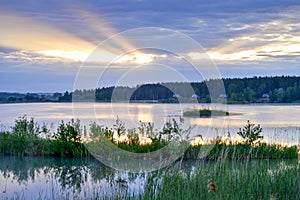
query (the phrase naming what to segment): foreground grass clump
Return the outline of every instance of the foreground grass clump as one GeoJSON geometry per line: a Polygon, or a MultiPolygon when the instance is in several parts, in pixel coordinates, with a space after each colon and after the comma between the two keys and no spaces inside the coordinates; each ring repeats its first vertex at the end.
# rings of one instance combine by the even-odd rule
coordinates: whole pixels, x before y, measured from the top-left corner
{"type": "MultiPolygon", "coordinates": [[[[299,166],[295,160],[275,162],[263,160],[249,162],[245,161],[237,162],[228,161],[210,162],[203,161],[192,171],[185,171],[184,169],[176,170],[172,169],[161,175],[162,177],[159,181],[161,184],[155,187],[148,187],[142,199],[223,199],[227,200],[254,199],[299,199],[300,195],[298,190],[299,166]]],[[[153,176],[149,181],[158,181],[153,176]]]]}

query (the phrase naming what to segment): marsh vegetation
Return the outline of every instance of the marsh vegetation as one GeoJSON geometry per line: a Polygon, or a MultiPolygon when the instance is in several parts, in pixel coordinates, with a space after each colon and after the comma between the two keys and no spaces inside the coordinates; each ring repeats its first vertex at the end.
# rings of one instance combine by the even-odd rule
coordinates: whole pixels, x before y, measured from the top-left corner
{"type": "Polygon", "coordinates": [[[180,121],[170,120],[160,131],[156,131],[152,123],[141,123],[141,126],[135,129],[127,129],[122,121],[117,120],[114,126],[110,128],[104,127],[93,122],[88,129],[81,126],[79,120],[74,120],[59,123],[55,132],[50,132],[46,125],[39,125],[34,119],[24,116],[17,119],[11,129],[0,132],[0,149],[2,154],[0,165],[0,174],[2,194],[2,198],[15,199],[39,198],[46,199],[58,198],[63,199],[77,198],[96,199],[207,199],[299,199],[299,165],[297,161],[298,146],[286,146],[275,144],[266,144],[263,140],[261,127],[248,121],[244,127],[237,133],[241,138],[238,142],[229,137],[225,138],[219,137],[210,140],[206,143],[200,142],[190,145],[186,143],[192,143],[192,139],[184,136],[186,130],[182,129],[180,121]],[[174,140],[180,141],[179,145],[186,145],[186,152],[173,165],[156,171],[145,173],[125,173],[106,167],[92,157],[86,148],[86,143],[94,142],[100,135],[105,136],[110,143],[124,150],[136,153],[152,152],[165,147],[174,140]],[[35,181],[40,181],[42,185],[33,187],[35,181]],[[20,189],[14,189],[11,184],[18,184],[20,189]]]}
{"type": "Polygon", "coordinates": [[[292,146],[285,146],[277,144],[268,144],[263,142],[262,129],[260,125],[256,125],[248,121],[246,125],[237,132],[240,137],[239,141],[234,140],[230,137],[223,138],[219,136],[210,140],[204,140],[199,133],[197,142],[194,138],[190,138],[188,134],[189,130],[183,130],[181,122],[173,119],[166,123],[162,130],[156,130],[153,123],[141,123],[140,127],[132,129],[126,129],[125,125],[121,120],[117,120],[115,125],[111,128],[106,127],[99,125],[94,122],[90,124],[89,130],[84,126],[82,127],[79,120],[72,120],[66,123],[62,121],[55,132],[50,132],[46,125],[40,125],[35,122],[33,118],[29,119],[25,116],[16,119],[14,126],[9,130],[0,132],[0,152],[5,155],[34,156],[76,157],[90,157],[89,151],[85,148],[87,144],[95,142],[97,137],[101,136],[105,136],[109,142],[124,150],[136,153],[145,153],[152,152],[165,147],[173,141],[179,141],[178,146],[184,146],[186,150],[183,159],[190,159],[197,160],[201,151],[209,147],[209,151],[200,159],[211,160],[215,160],[219,158],[234,159],[281,159],[285,158],[292,159],[296,159],[298,155],[298,148],[296,145],[292,146]]]}

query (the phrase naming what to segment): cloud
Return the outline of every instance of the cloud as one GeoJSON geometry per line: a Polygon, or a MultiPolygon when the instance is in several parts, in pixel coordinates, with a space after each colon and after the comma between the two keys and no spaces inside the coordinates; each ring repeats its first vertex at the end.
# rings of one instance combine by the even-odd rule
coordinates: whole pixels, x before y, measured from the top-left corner
{"type": "MultiPolygon", "coordinates": [[[[59,55],[54,53],[53,56],[57,57],[70,59],[70,55],[66,52],[81,52],[81,56],[88,55],[91,50],[96,46],[88,42],[75,37],[67,33],[62,30],[58,30],[46,24],[41,23],[32,19],[31,17],[19,15],[15,13],[10,12],[10,13],[1,11],[0,14],[0,25],[1,29],[0,46],[10,48],[37,53],[44,54],[47,56],[51,56],[51,53],[45,53],[45,51],[51,52],[57,49],[67,53],[59,55]]],[[[76,56],[72,59],[76,60],[76,56]]]]}
{"type": "MultiPolygon", "coordinates": [[[[119,32],[134,28],[149,27],[147,26],[168,28],[184,33],[199,43],[207,50],[208,54],[217,64],[223,74],[227,76],[267,75],[271,73],[269,69],[273,69],[272,75],[277,74],[297,73],[299,69],[300,30],[299,13],[300,5],[299,1],[293,0],[264,1],[258,0],[224,1],[218,0],[214,1],[192,0],[187,3],[180,0],[128,0],[125,5],[123,0],[102,1],[94,0],[86,2],[76,1],[71,4],[67,1],[51,0],[45,2],[34,0],[23,2],[12,0],[10,1],[2,1],[0,12],[0,25],[1,29],[0,46],[0,54],[1,74],[0,79],[5,80],[6,76],[13,77],[17,84],[19,80],[39,83],[33,79],[40,73],[45,81],[56,80],[55,75],[59,78],[66,76],[68,81],[72,81],[71,75],[75,76],[81,62],[93,51],[97,44],[119,32]],[[34,78],[27,75],[27,80],[19,77],[27,71],[34,74],[34,78]]],[[[111,64],[112,72],[106,79],[108,83],[119,74],[133,67],[143,64],[159,63],[172,66],[191,80],[198,79],[180,58],[165,52],[149,52],[136,48],[140,45],[132,43],[130,38],[122,37],[115,37],[105,48],[97,49],[95,53],[85,64],[92,66],[93,70],[106,68],[106,63],[113,60],[116,62],[111,64]]],[[[171,36],[160,41],[166,41],[178,49],[186,49],[185,53],[191,59],[198,60],[202,58],[202,54],[184,45],[180,46],[176,40],[172,40],[171,36]]],[[[159,41],[154,34],[150,33],[145,36],[149,45],[154,41],[159,41]]],[[[63,88],[63,82],[58,81],[63,88]]],[[[150,64],[147,68],[140,68],[149,70],[150,64]]]]}
{"type": "MultiPolygon", "coordinates": [[[[13,51],[5,53],[6,52],[0,52],[0,58],[2,62],[11,63],[29,63],[33,64],[36,63],[41,64],[54,63],[61,62],[62,60],[61,58],[50,56],[46,56],[36,53],[29,52],[29,51],[20,50],[18,51],[13,51]]],[[[66,61],[67,61],[67,59],[63,59],[66,61]]]]}
{"type": "MultiPolygon", "coordinates": [[[[238,62],[246,60],[267,60],[271,61],[279,59],[289,61],[293,55],[295,59],[299,59],[300,39],[300,32],[299,28],[300,24],[297,20],[300,16],[297,12],[292,15],[288,14],[294,10],[298,10],[300,7],[295,7],[282,11],[276,14],[272,14],[273,18],[266,14],[270,17],[263,18],[264,14],[257,14],[256,19],[250,24],[241,25],[244,29],[248,29],[248,31],[234,34],[229,38],[224,38],[224,42],[219,45],[208,50],[208,54],[215,60],[220,61],[236,60],[238,62]],[[262,21],[258,18],[264,19],[262,21]]],[[[233,33],[236,29],[230,29],[233,33]]]]}
{"type": "Polygon", "coordinates": [[[125,63],[142,64],[146,64],[150,63],[156,59],[161,58],[167,58],[167,55],[165,54],[160,55],[156,54],[150,54],[138,52],[134,52],[122,56],[117,59],[116,59],[115,63],[125,63]]]}

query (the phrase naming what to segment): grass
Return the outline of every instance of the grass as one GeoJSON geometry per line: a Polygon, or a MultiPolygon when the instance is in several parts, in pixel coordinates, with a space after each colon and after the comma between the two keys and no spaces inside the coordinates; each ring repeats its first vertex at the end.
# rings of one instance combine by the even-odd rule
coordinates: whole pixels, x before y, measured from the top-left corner
{"type": "Polygon", "coordinates": [[[272,164],[272,161],[264,160],[248,162],[246,161],[236,163],[236,162],[221,161],[214,163],[203,163],[196,168],[196,171],[191,174],[181,171],[178,174],[178,171],[171,170],[166,173],[161,181],[162,184],[154,191],[151,189],[148,190],[142,199],[225,199],[273,199],[299,199],[300,195],[298,190],[299,186],[298,180],[299,176],[299,166],[296,161],[288,162],[283,161],[278,164],[272,164]]]}
{"type": "MultiPolygon", "coordinates": [[[[234,144],[214,143],[210,150],[202,159],[207,160],[217,160],[221,159],[232,160],[238,160],[261,159],[297,159],[298,155],[298,146],[291,146],[289,147],[273,144],[260,143],[260,144],[256,146],[252,146],[249,144],[234,144]]],[[[197,146],[191,146],[185,151],[184,159],[198,160],[199,156],[200,152],[201,154],[202,149],[205,149],[207,145],[199,145],[197,146]]]]}
{"type": "MultiPolygon", "coordinates": [[[[297,159],[299,150],[297,146],[285,146],[274,144],[268,144],[260,142],[261,137],[258,133],[254,135],[248,134],[243,142],[235,143],[229,140],[223,140],[219,137],[205,144],[200,144],[192,146],[187,145],[187,138],[183,138],[185,131],[181,128],[181,124],[174,120],[166,123],[162,131],[155,132],[153,124],[149,124],[142,123],[138,129],[126,129],[124,124],[118,120],[112,129],[102,127],[95,123],[90,124],[89,136],[84,136],[92,139],[87,144],[98,143],[95,139],[101,136],[108,138],[108,141],[120,148],[127,151],[137,153],[145,153],[152,152],[165,147],[173,141],[179,141],[179,145],[175,152],[180,148],[187,148],[182,158],[188,160],[196,160],[200,159],[209,160],[227,159],[228,160],[261,159],[297,159]],[[142,135],[152,142],[141,143],[140,136],[142,135]],[[249,143],[247,143],[247,137],[250,137],[249,143]],[[123,137],[127,139],[123,140],[118,139],[123,137]],[[198,157],[204,153],[205,152],[204,156],[198,157]],[[204,149],[209,149],[208,153],[204,149]]],[[[83,140],[83,133],[88,132],[81,128],[79,120],[72,120],[66,123],[62,122],[59,124],[56,132],[52,133],[45,127],[34,122],[34,119],[28,119],[24,116],[17,119],[11,131],[4,131],[0,132],[0,153],[7,155],[34,156],[78,157],[83,157],[90,156],[89,152],[83,140]]],[[[249,121],[244,132],[251,132],[256,129],[249,121]]]]}

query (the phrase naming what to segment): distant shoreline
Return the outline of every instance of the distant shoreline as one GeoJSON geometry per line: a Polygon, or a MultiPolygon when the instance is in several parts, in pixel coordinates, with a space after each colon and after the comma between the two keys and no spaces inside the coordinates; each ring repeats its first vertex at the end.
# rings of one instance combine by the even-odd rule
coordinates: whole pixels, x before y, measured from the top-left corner
{"type": "Polygon", "coordinates": [[[209,103],[214,102],[228,104],[235,104],[239,105],[244,104],[263,103],[300,103],[300,76],[276,76],[274,77],[231,78],[214,79],[198,82],[177,82],[155,83],[150,83],[134,86],[136,87],[120,86],[114,86],[89,89],[72,89],[75,91],[67,91],[63,93],[58,92],[52,93],[26,93],[0,92],[0,103],[29,103],[50,102],[54,103],[59,102],[71,102],[74,100],[84,102],[99,102],[109,103],[112,101],[120,101],[138,103],[193,103],[197,102],[202,103],[209,103]],[[213,90],[209,87],[214,85],[219,86],[213,90]]]}
{"type": "MultiPolygon", "coordinates": [[[[67,102],[49,101],[46,101],[42,102],[0,102],[0,105],[15,104],[45,104],[49,103],[58,104],[63,104],[82,103],[121,103],[140,104],[194,104],[196,103],[188,102],[173,103],[163,102],[141,102],[118,102],[103,101],[95,102],[67,102]]],[[[198,105],[211,105],[215,104],[226,105],[247,105],[251,106],[252,105],[278,105],[282,106],[287,105],[300,105],[300,103],[250,103],[246,104],[240,103],[242,104],[235,103],[237,104],[227,103],[216,103],[212,102],[214,103],[198,103],[198,105]]]]}

